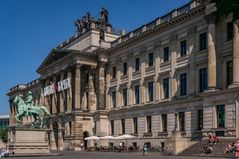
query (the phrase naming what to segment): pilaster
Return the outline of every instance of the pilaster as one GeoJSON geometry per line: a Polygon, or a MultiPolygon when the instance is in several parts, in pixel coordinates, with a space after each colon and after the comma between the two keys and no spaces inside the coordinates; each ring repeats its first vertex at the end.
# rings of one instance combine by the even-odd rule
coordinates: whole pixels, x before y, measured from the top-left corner
{"type": "Polygon", "coordinates": [[[238,72],[239,64],[239,19],[235,21],[234,20],[233,29],[233,82],[231,86],[230,84],[230,88],[239,87],[239,70],[238,72]]]}
{"type": "Polygon", "coordinates": [[[53,127],[53,125],[51,122],[50,127],[50,149],[53,150],[57,150],[55,139],[53,127]]]}
{"type": "Polygon", "coordinates": [[[63,129],[61,123],[58,123],[58,148],[59,150],[63,150],[64,142],[63,141],[63,137],[62,133],[63,129]]]}
{"type": "Polygon", "coordinates": [[[216,37],[215,32],[216,28],[215,26],[216,16],[213,14],[209,14],[211,15],[207,15],[208,27],[207,37],[208,45],[208,90],[215,90],[217,86],[216,84],[217,80],[216,70],[216,51],[215,47],[216,37]]]}
{"type": "Polygon", "coordinates": [[[170,99],[176,95],[177,88],[176,73],[176,69],[175,71],[176,65],[177,49],[177,38],[176,33],[174,34],[170,37],[170,44],[171,60],[171,74],[170,78],[171,76],[170,84],[171,82],[170,86],[171,90],[170,88],[170,95],[169,97],[170,99]]]}

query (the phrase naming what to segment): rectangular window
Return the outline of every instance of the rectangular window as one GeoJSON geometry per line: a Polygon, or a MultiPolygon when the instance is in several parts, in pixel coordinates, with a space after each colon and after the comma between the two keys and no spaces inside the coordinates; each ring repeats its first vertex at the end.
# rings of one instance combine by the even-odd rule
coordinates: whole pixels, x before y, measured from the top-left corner
{"type": "Polygon", "coordinates": [[[149,53],[148,56],[148,63],[149,61],[148,66],[150,66],[148,67],[153,66],[154,62],[154,58],[153,53],[149,53]]]}
{"type": "Polygon", "coordinates": [[[181,74],[180,77],[180,90],[181,96],[187,95],[187,74],[185,73],[183,74],[181,74]]]}
{"type": "Polygon", "coordinates": [[[231,83],[232,85],[233,79],[233,62],[232,61],[228,61],[227,64],[227,85],[228,87],[231,83]]]}
{"type": "Polygon", "coordinates": [[[151,116],[147,116],[147,133],[152,133],[152,117],[151,116]]]}
{"type": "Polygon", "coordinates": [[[127,75],[128,68],[127,63],[124,63],[123,66],[123,75],[127,75]]]}
{"type": "Polygon", "coordinates": [[[183,112],[179,112],[179,130],[181,131],[185,131],[185,113],[183,112]]]}
{"type": "Polygon", "coordinates": [[[148,97],[149,101],[153,101],[154,99],[154,85],[153,87],[154,83],[155,82],[149,82],[148,85],[148,97]]]}
{"type": "Polygon", "coordinates": [[[116,108],[116,91],[113,91],[112,94],[112,108],[116,108]]]}
{"type": "Polygon", "coordinates": [[[198,123],[197,121],[198,125],[197,123],[198,127],[197,125],[198,130],[202,130],[203,128],[203,110],[198,110],[198,117],[197,115],[198,119],[198,123]]]}
{"type": "Polygon", "coordinates": [[[111,134],[114,135],[114,120],[111,120],[111,134]]]}
{"type": "Polygon", "coordinates": [[[127,106],[127,88],[124,88],[123,91],[123,103],[124,105],[122,106],[127,106]]]}
{"type": "Polygon", "coordinates": [[[136,58],[135,61],[135,71],[139,71],[140,67],[140,62],[139,58],[136,58]]]}
{"type": "Polygon", "coordinates": [[[125,134],[125,119],[121,119],[121,122],[122,134],[125,134]]]}
{"type": "Polygon", "coordinates": [[[116,67],[113,67],[112,70],[112,78],[115,79],[116,77],[116,67]]]}
{"type": "Polygon", "coordinates": [[[134,134],[138,134],[138,122],[137,117],[134,117],[133,120],[134,134]]]}
{"type": "Polygon", "coordinates": [[[165,47],[163,52],[164,54],[164,58],[163,56],[164,62],[170,61],[169,60],[169,47],[165,47]]]}
{"type": "Polygon", "coordinates": [[[224,128],[225,126],[225,105],[217,105],[217,127],[220,128],[224,128]]]}
{"type": "Polygon", "coordinates": [[[228,24],[227,22],[227,41],[234,39],[233,38],[233,22],[229,22],[228,24]]]}
{"type": "Polygon", "coordinates": [[[163,114],[161,115],[162,119],[162,132],[167,132],[167,114],[163,114]]]}
{"type": "Polygon", "coordinates": [[[201,35],[200,33],[199,40],[200,44],[199,45],[199,49],[200,51],[203,50],[207,49],[207,33],[202,33],[201,35]]]}
{"type": "Polygon", "coordinates": [[[93,131],[94,135],[96,135],[97,127],[97,123],[98,122],[94,121],[94,126],[93,131]]]}
{"type": "Polygon", "coordinates": [[[139,85],[138,85],[136,86],[135,87],[135,104],[139,104],[140,102],[140,96],[139,85]]]}
{"type": "Polygon", "coordinates": [[[181,49],[180,54],[181,52],[181,57],[185,56],[187,53],[187,44],[185,39],[183,42],[182,40],[180,44],[181,48],[180,46],[181,49]]]}
{"type": "Polygon", "coordinates": [[[199,72],[199,83],[200,87],[199,85],[200,91],[201,92],[202,92],[208,88],[208,84],[207,79],[208,81],[207,77],[208,79],[207,74],[207,68],[202,68],[204,69],[200,69],[199,72]]]}
{"type": "Polygon", "coordinates": [[[163,88],[164,90],[163,89],[164,93],[164,97],[165,99],[169,98],[169,78],[165,78],[164,80],[163,78],[163,88]]]}

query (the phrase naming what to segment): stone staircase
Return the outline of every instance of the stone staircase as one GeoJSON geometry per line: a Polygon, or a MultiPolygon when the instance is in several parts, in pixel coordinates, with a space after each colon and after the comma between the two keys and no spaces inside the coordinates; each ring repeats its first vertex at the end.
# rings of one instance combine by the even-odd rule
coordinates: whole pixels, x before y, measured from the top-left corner
{"type": "MultiPolygon", "coordinates": [[[[187,149],[178,154],[178,155],[187,156],[201,156],[202,154],[203,147],[206,145],[208,145],[208,141],[209,140],[206,139],[202,140],[198,141],[198,142],[187,149]]],[[[231,157],[235,155],[231,154],[229,155],[225,154],[224,155],[225,148],[227,144],[237,141],[237,139],[233,138],[235,139],[231,138],[227,139],[223,138],[219,138],[219,143],[217,143],[217,144],[213,146],[214,150],[210,155],[211,156],[224,156],[231,157]]]]}

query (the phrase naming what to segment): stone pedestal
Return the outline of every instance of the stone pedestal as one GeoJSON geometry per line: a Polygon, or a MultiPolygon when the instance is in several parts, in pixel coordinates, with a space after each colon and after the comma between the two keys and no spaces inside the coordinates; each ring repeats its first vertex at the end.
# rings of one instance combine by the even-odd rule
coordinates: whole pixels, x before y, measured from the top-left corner
{"type": "Polygon", "coordinates": [[[14,134],[11,137],[11,141],[9,144],[9,149],[15,153],[16,154],[23,153],[27,154],[32,153],[50,153],[50,152],[47,140],[45,138],[45,133],[46,133],[45,129],[26,128],[21,128],[11,127],[12,134],[14,134]]]}
{"type": "Polygon", "coordinates": [[[171,137],[169,142],[168,140],[168,145],[169,143],[168,147],[175,152],[174,153],[174,154],[178,154],[189,147],[190,147],[190,139],[188,138],[186,138],[182,136],[180,131],[173,131],[172,134],[172,139],[171,137]]]}

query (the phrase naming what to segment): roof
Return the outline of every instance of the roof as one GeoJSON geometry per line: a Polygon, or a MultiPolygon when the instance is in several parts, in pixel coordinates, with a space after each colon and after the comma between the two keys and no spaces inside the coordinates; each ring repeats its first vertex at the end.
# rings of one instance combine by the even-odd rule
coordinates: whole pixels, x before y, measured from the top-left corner
{"type": "Polygon", "coordinates": [[[0,119],[9,119],[9,115],[0,115],[0,119]]]}

